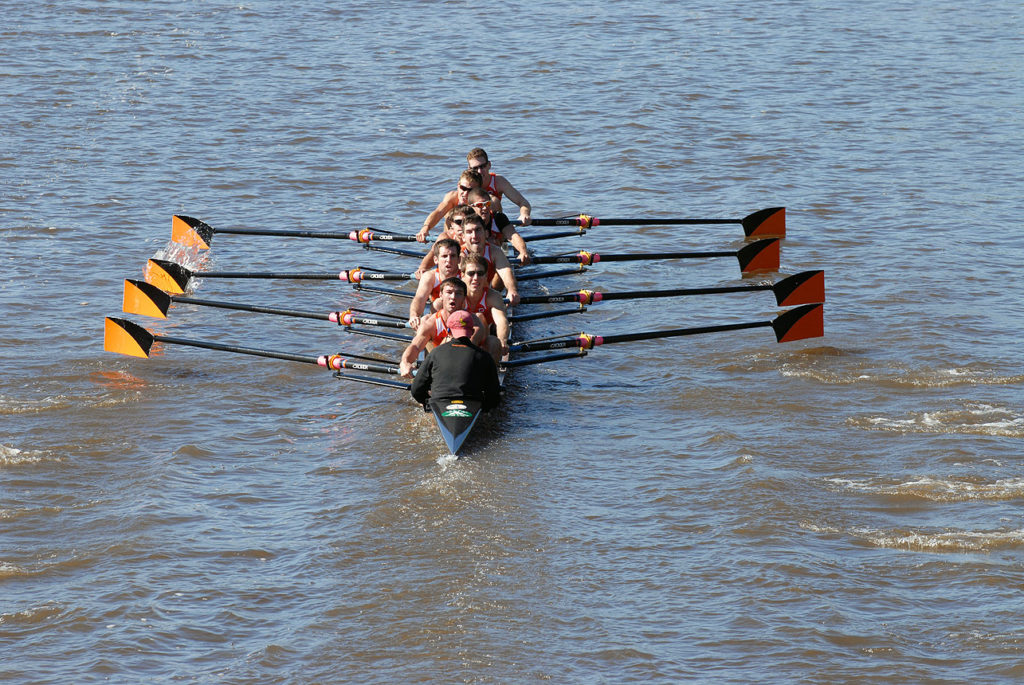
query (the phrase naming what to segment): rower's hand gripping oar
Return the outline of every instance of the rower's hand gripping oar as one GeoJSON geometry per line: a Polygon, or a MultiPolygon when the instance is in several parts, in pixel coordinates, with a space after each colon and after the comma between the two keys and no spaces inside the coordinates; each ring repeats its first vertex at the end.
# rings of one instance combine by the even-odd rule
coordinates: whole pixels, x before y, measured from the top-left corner
{"type": "Polygon", "coordinates": [[[145,281],[163,290],[175,294],[183,294],[187,289],[191,278],[265,279],[304,280],[339,280],[352,283],[359,283],[365,280],[399,280],[406,281],[412,278],[412,273],[396,273],[374,272],[359,268],[330,273],[297,273],[193,271],[172,261],[154,258],[149,260],[145,271],[145,281]]]}
{"type": "MultiPolygon", "coordinates": [[[[154,343],[188,346],[291,361],[315,365],[332,370],[351,369],[391,375],[400,375],[399,367],[391,365],[358,361],[354,358],[373,359],[356,355],[331,354],[316,356],[311,356],[190,339],[159,335],[155,334],[127,319],[109,317],[105,318],[104,344],[105,351],[143,358],[150,358],[154,343]]],[[[395,387],[408,388],[407,384],[395,382],[395,387]]]]}
{"type": "Polygon", "coordinates": [[[575,347],[590,349],[598,345],[739,330],[762,327],[772,327],[779,343],[824,336],[823,317],[823,304],[810,304],[786,311],[771,321],[730,324],[602,336],[584,333],[573,336],[534,341],[521,342],[510,345],[510,350],[520,352],[570,348],[575,347]]]}
{"type": "Polygon", "coordinates": [[[684,259],[699,259],[734,256],[738,259],[742,273],[775,272],[780,268],[780,239],[775,238],[753,241],[736,251],[676,252],[621,254],[607,254],[603,255],[586,251],[562,255],[538,256],[532,258],[532,264],[557,264],[570,263],[588,266],[601,262],[684,259]]]}
{"type": "Polygon", "coordinates": [[[609,292],[585,290],[553,295],[522,296],[519,304],[560,303],[572,302],[587,305],[610,300],[637,299],[765,291],[770,290],[775,296],[778,306],[784,307],[825,302],[824,270],[813,270],[792,275],[773,284],[746,286],[734,286],[699,288],[609,292]]]}
{"type": "MultiPolygon", "coordinates": [[[[602,219],[584,214],[574,217],[555,219],[531,219],[531,225],[540,226],[577,226],[587,229],[601,225],[608,226],[684,225],[741,224],[747,238],[760,238],[769,237],[786,238],[785,207],[773,207],[754,212],[740,219],[661,218],[623,218],[602,219]]],[[[520,221],[512,221],[516,225],[521,225],[520,221]]]]}

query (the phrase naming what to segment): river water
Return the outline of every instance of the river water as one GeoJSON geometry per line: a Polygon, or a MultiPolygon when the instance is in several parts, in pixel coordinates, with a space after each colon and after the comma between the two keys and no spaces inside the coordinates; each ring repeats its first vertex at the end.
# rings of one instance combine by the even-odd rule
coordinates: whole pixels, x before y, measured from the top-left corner
{"type": "MultiPolygon", "coordinates": [[[[1019,3],[886,2],[606,3],[434,3],[108,2],[2,3],[0,219],[0,680],[13,683],[120,682],[299,683],[364,682],[1020,682],[1022,667],[1024,372],[1020,364],[1021,306],[1022,12],[1019,3]],[[337,381],[317,367],[170,345],[149,361],[102,351],[103,317],[121,312],[122,278],[140,278],[147,257],[167,253],[172,213],[193,214],[217,227],[416,230],[478,145],[534,206],[534,216],[739,217],[766,206],[788,207],[781,273],[826,269],[826,337],[779,345],[766,329],[598,347],[586,358],[511,371],[507,400],[459,461],[448,460],[428,417],[398,391],[337,381]]],[[[601,303],[583,314],[522,324],[515,339],[583,330],[603,334],[770,319],[780,311],[767,293],[601,303]]],[[[166,321],[132,317],[157,333],[307,354],[396,349],[317,322],[177,304],[166,321]]],[[[176,254],[205,270],[331,271],[361,265],[411,271],[410,260],[363,252],[354,242],[222,235],[207,254],[176,254]]],[[[534,283],[523,292],[752,285],[731,259],[605,263],[578,275],[534,283]]],[[[334,282],[201,280],[194,296],[325,312],[357,303],[380,310],[405,306],[334,282]]],[[[536,252],[726,250],[743,245],[738,226],[595,228],[585,237],[539,244],[536,252]]]]}

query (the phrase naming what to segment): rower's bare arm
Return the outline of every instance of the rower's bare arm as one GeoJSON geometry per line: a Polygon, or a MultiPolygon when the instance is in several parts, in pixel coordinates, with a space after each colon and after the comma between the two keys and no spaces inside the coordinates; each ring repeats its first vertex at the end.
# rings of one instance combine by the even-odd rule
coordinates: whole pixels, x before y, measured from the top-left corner
{"type": "Polygon", "coordinates": [[[420,230],[416,235],[417,240],[421,242],[425,242],[430,230],[453,208],[456,206],[457,198],[457,191],[449,191],[444,197],[435,210],[432,211],[424,221],[420,230]]]}
{"type": "Polygon", "coordinates": [[[423,258],[417,269],[414,273],[414,277],[420,278],[425,275],[428,271],[434,267],[435,263],[434,251],[430,250],[423,258]]]}
{"type": "Polygon", "coordinates": [[[520,297],[518,291],[518,284],[510,263],[504,253],[500,252],[492,252],[496,270],[498,274],[505,286],[508,299],[511,305],[515,305],[519,303],[520,297]]]}
{"type": "Polygon", "coordinates": [[[421,324],[416,334],[403,353],[399,366],[400,375],[409,379],[412,375],[412,370],[415,366],[418,356],[426,346],[431,337],[431,332],[428,320],[424,320],[421,324]]]}
{"type": "Polygon", "coordinates": [[[410,317],[408,322],[410,327],[414,329],[418,329],[422,315],[426,306],[433,283],[434,279],[432,274],[428,273],[424,273],[420,278],[416,293],[410,305],[410,317]]]}
{"type": "Polygon", "coordinates": [[[528,265],[531,261],[531,254],[523,238],[518,232],[513,225],[509,224],[503,231],[503,235],[511,244],[516,251],[521,265],[528,265]]]}
{"type": "Polygon", "coordinates": [[[496,179],[495,185],[497,190],[501,192],[513,202],[520,207],[519,218],[523,225],[529,225],[531,221],[530,217],[531,213],[531,205],[515,187],[504,177],[499,175],[496,179]]]}
{"type": "Polygon", "coordinates": [[[495,334],[502,346],[502,356],[508,353],[508,341],[510,333],[510,328],[504,303],[499,293],[493,290],[488,293],[488,305],[490,308],[490,314],[495,326],[495,334]]]}

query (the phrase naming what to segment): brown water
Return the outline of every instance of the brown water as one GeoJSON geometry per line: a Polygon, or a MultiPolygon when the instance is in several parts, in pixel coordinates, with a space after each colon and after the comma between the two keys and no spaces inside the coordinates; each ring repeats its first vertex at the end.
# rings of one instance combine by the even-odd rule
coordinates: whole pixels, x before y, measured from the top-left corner
{"type": "MultiPolygon", "coordinates": [[[[78,2],[5,5],[0,76],[5,121],[0,166],[0,680],[26,683],[117,682],[319,683],[336,682],[1018,682],[1023,675],[1020,588],[1023,580],[1021,303],[1021,9],[1016,3],[712,3],[657,7],[627,0],[584,11],[569,3],[353,3],[326,10],[269,3],[78,2]],[[826,337],[780,346],[766,330],[608,346],[583,359],[510,372],[508,401],[458,462],[447,460],[429,418],[396,391],[339,383],[317,367],[179,347],[147,361],[102,352],[102,317],[120,312],[123,277],[140,277],[146,258],[167,250],[172,213],[192,214],[220,227],[414,230],[459,173],[465,152],[478,144],[535,206],[534,215],[739,217],[765,206],[789,208],[782,271],[827,270],[826,337]]],[[[778,311],[768,293],[598,304],[584,315],[524,324],[516,338],[584,330],[595,334],[771,319],[778,311]]],[[[158,333],[309,354],[389,348],[317,322],[177,305],[167,321],[136,319],[158,333]]],[[[365,265],[410,270],[410,262],[361,251],[354,243],[218,235],[204,269],[322,271],[365,265]]],[[[610,263],[527,290],[670,288],[746,284],[731,261],[610,263]]],[[[203,280],[195,296],[325,312],[359,303],[378,309],[403,307],[338,283],[203,280]]],[[[537,252],[735,249],[743,243],[736,226],[599,229],[537,252]]]]}

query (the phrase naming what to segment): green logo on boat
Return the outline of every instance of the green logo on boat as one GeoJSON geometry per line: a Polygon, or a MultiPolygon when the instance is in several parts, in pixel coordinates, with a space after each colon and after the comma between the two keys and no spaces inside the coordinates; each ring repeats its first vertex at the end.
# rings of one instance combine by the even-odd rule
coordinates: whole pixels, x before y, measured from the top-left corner
{"type": "Polygon", "coordinates": [[[441,413],[441,417],[447,417],[470,418],[474,414],[461,404],[448,404],[441,413]]]}

